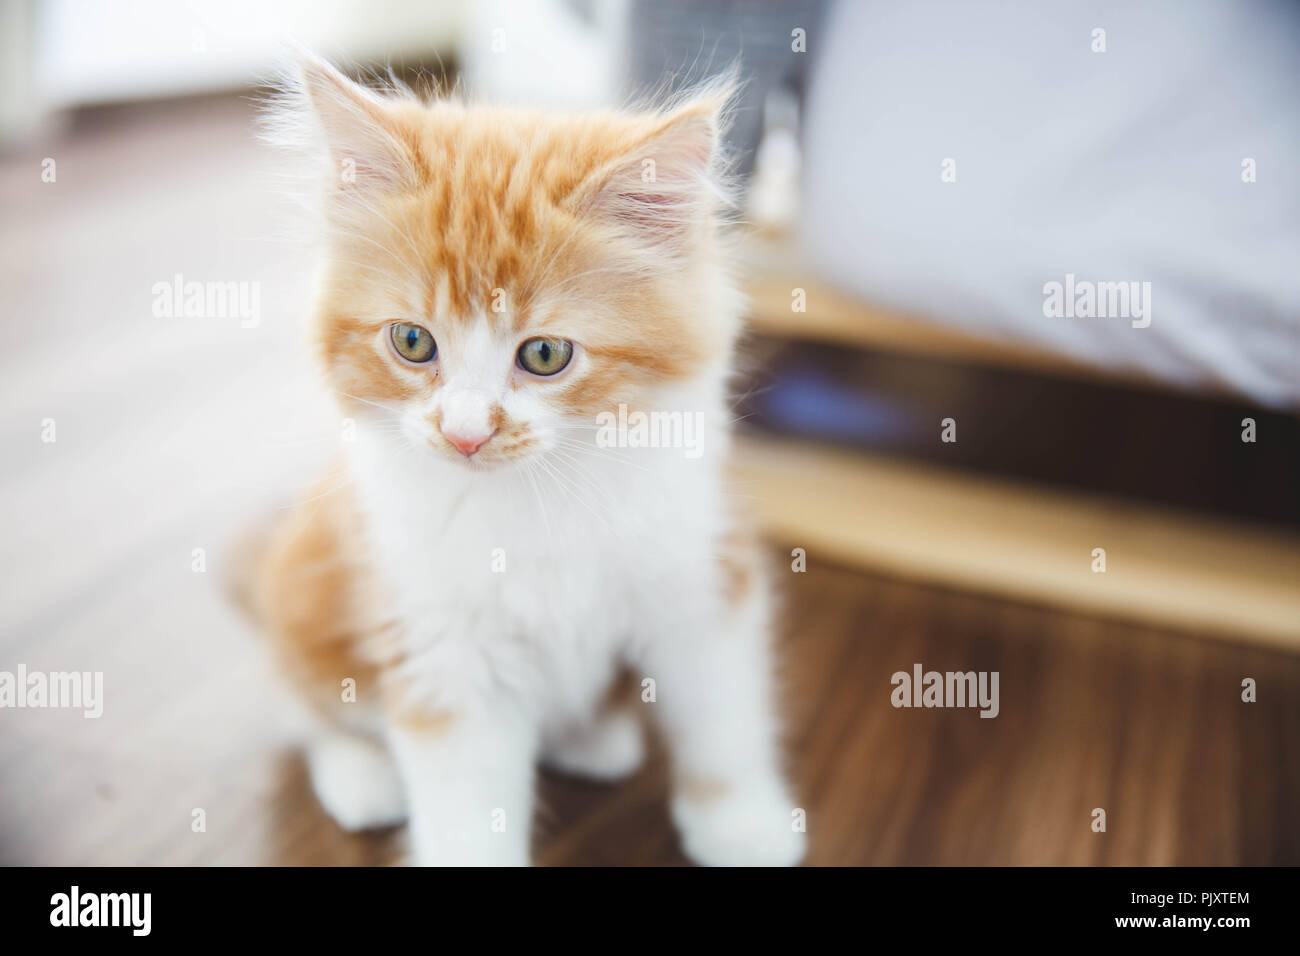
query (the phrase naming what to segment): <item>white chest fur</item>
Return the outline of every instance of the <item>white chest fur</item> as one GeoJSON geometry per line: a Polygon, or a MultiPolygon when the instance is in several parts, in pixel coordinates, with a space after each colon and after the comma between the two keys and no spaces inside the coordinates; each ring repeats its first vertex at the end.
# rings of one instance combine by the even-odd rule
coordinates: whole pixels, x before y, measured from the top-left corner
{"type": "Polygon", "coordinates": [[[712,589],[722,498],[718,455],[692,459],[673,448],[601,450],[536,466],[479,471],[414,450],[395,450],[378,435],[361,437],[351,463],[364,510],[375,568],[393,596],[402,633],[405,674],[419,698],[435,706],[465,707],[503,691],[521,700],[540,717],[561,719],[589,711],[602,694],[627,643],[651,627],[660,607],[687,599],[688,592],[712,589]]]}

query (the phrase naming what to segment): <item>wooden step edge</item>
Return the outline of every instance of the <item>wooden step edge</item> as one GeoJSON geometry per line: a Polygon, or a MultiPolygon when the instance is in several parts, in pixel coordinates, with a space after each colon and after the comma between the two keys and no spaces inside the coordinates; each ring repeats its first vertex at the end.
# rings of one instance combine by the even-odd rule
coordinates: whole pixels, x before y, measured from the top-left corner
{"type": "Polygon", "coordinates": [[[737,442],[737,490],[751,499],[757,519],[771,537],[806,549],[810,563],[820,558],[869,570],[993,595],[1300,652],[1300,536],[1136,503],[1098,498],[788,440],[744,436],[737,442]],[[1105,548],[1106,572],[1093,572],[1093,548],[1105,548]]]}

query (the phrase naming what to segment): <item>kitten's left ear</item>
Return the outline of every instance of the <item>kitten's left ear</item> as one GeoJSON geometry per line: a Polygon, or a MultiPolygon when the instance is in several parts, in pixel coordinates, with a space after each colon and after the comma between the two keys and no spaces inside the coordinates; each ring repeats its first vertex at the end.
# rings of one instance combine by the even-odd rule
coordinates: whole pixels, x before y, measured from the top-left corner
{"type": "Polygon", "coordinates": [[[727,107],[735,92],[735,79],[727,75],[655,121],[654,126],[616,162],[597,176],[598,185],[587,209],[589,213],[618,223],[636,238],[670,252],[681,251],[694,231],[715,221],[718,210],[730,201],[724,186],[721,140],[727,107]]]}

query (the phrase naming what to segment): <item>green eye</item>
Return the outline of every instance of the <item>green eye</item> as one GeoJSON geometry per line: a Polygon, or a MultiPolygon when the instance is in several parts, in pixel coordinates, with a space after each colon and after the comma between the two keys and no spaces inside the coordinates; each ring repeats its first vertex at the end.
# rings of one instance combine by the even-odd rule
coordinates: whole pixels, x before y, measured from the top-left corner
{"type": "Polygon", "coordinates": [[[398,354],[412,363],[425,363],[435,357],[437,350],[436,342],[428,331],[417,325],[402,323],[396,323],[391,326],[391,341],[398,354]]]}
{"type": "Polygon", "coordinates": [[[517,354],[519,365],[527,371],[540,376],[549,376],[557,374],[567,366],[572,358],[573,346],[570,341],[554,338],[539,337],[527,340],[520,347],[517,354]]]}

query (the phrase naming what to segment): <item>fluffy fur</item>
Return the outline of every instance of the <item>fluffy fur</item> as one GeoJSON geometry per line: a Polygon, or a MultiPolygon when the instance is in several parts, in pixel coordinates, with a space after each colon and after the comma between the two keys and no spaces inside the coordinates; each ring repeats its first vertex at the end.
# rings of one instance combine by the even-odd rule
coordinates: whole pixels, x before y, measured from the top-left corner
{"type": "Polygon", "coordinates": [[[308,757],[317,795],[342,826],[359,829],[408,819],[417,863],[525,864],[529,857],[535,762],[608,780],[634,771],[642,756],[641,712],[658,723],[673,758],[672,812],[688,855],[705,864],[792,864],[803,854],[791,799],[780,773],[770,677],[767,598],[753,542],[723,485],[729,435],[724,390],[742,305],[726,269],[718,134],[729,91],[719,85],[662,110],[551,115],[376,93],[309,59],[279,100],[276,127],[311,134],[321,157],[325,256],[313,327],[326,381],[358,431],[333,472],[270,537],[256,581],[257,604],[287,673],[320,720],[308,757]],[[607,448],[597,442],[597,416],[629,410],[702,414],[698,458],[675,448],[607,448]],[[519,344],[538,335],[574,342],[570,365],[553,377],[534,376],[515,361],[519,344]],[[437,342],[436,360],[416,365],[398,356],[388,337],[391,322],[420,324],[437,342]],[[607,690],[621,669],[630,672],[641,690],[632,708],[612,702],[607,690]],[[469,432],[490,437],[469,457],[446,437],[469,432]]]}

